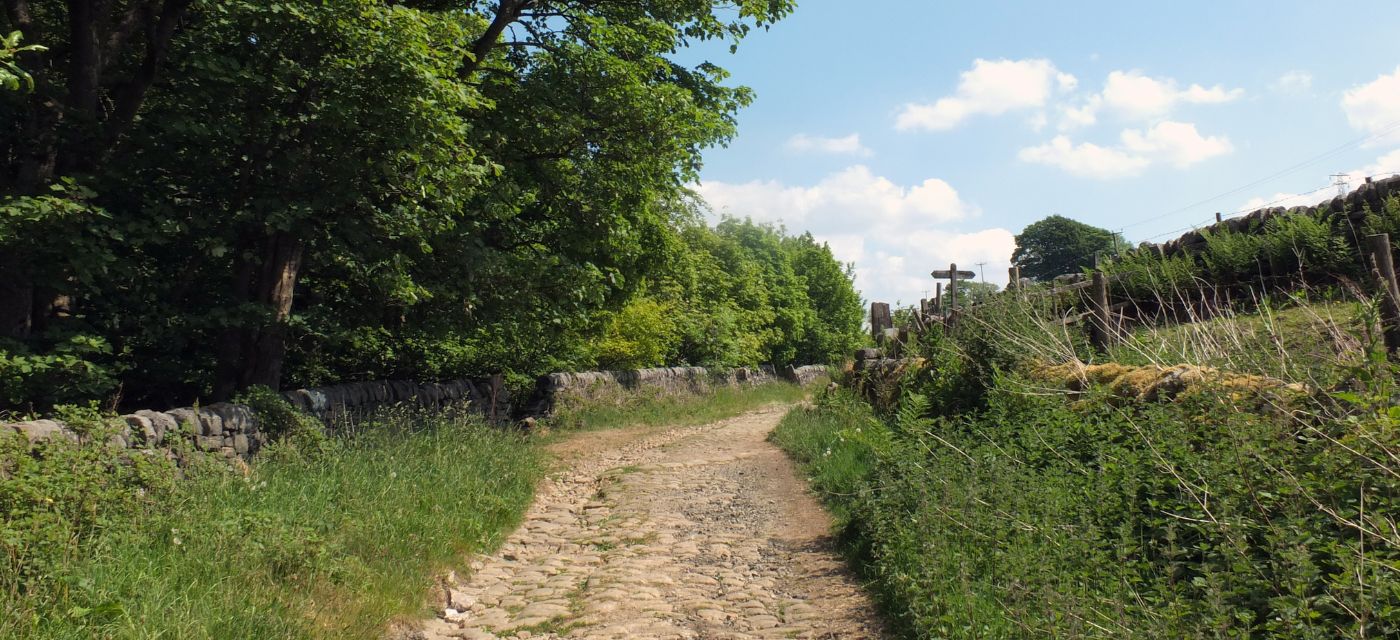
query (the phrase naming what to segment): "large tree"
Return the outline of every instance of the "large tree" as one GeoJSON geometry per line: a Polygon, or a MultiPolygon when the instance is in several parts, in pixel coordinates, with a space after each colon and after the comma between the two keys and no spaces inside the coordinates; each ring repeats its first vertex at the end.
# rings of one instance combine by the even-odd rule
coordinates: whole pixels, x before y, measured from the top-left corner
{"type": "Polygon", "coordinates": [[[263,0],[1,0],[0,32],[12,27],[50,50],[19,52],[19,66],[35,77],[34,93],[0,92],[0,376],[5,355],[40,358],[77,334],[103,356],[108,373],[119,373],[128,400],[164,402],[226,396],[242,386],[376,376],[437,376],[569,366],[585,361],[595,317],[625,305],[666,258],[673,203],[697,177],[702,150],[734,135],[734,113],[752,98],[713,63],[681,64],[677,51],[698,40],[737,41],[791,11],[793,0],[401,0],[263,0]]]}
{"type": "Polygon", "coordinates": [[[1095,264],[1095,254],[1099,252],[1111,252],[1122,246],[1122,239],[1115,233],[1058,215],[1052,215],[1028,226],[1015,237],[1016,246],[1011,261],[1020,268],[1021,276],[1044,282],[1059,275],[1079,272],[1095,264]]]}

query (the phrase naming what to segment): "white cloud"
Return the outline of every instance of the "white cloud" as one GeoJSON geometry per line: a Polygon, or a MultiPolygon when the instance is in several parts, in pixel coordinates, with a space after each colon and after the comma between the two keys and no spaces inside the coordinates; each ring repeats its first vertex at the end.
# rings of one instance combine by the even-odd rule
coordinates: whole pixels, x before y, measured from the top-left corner
{"type": "Polygon", "coordinates": [[[1111,179],[1137,176],[1154,163],[1163,162],[1179,168],[1185,168],[1208,159],[1231,152],[1233,148],[1228,138],[1221,136],[1203,137],[1193,124],[1170,121],[1162,121],[1146,129],[1125,129],[1120,134],[1121,146],[1109,147],[1087,142],[1076,144],[1067,136],[1060,135],[1041,145],[1021,149],[1017,156],[1022,161],[1058,167],[1074,175],[1098,179],[1111,179]]]}
{"type": "Polygon", "coordinates": [[[697,186],[697,190],[718,212],[765,221],[782,221],[791,225],[829,232],[848,229],[862,231],[884,226],[897,228],[909,224],[930,224],[961,220],[976,213],[948,183],[934,177],[907,188],[875,174],[865,165],[856,165],[826,177],[812,186],[790,186],[774,181],[755,181],[744,183],[705,182],[697,186]]]}
{"type": "Polygon", "coordinates": [[[1313,80],[1312,74],[1306,71],[1298,70],[1290,70],[1282,75],[1269,86],[1273,91],[1286,94],[1298,94],[1305,93],[1311,89],[1313,80]]]}
{"type": "Polygon", "coordinates": [[[936,282],[929,273],[955,262],[959,269],[984,272],[987,282],[1004,286],[1015,246],[1014,233],[1001,227],[968,232],[934,229],[924,229],[901,236],[882,238],[871,236],[826,236],[814,233],[817,240],[828,243],[838,260],[856,263],[856,286],[867,300],[914,305],[922,298],[932,297],[936,282]]]}
{"type": "Polygon", "coordinates": [[[859,134],[852,134],[842,137],[829,137],[813,136],[799,133],[788,139],[787,146],[790,150],[798,152],[813,152],[837,155],[852,155],[867,157],[874,155],[872,151],[861,143],[859,134]]]}
{"type": "Polygon", "coordinates": [[[756,181],[745,183],[706,182],[695,187],[716,212],[774,222],[780,221],[794,229],[810,231],[819,241],[826,242],[839,260],[856,264],[857,286],[869,301],[916,303],[935,284],[928,272],[955,262],[966,269],[984,261],[989,282],[1003,283],[1014,244],[1012,232],[997,228],[966,232],[949,227],[978,215],[975,207],[963,200],[955,189],[944,181],[933,177],[907,187],[875,174],[866,166],[856,165],[828,176],[810,186],[790,185],[777,181],[756,181]]]}
{"type": "Polygon", "coordinates": [[[1018,156],[1021,161],[1055,166],[1077,176],[1101,179],[1128,177],[1139,175],[1151,163],[1147,158],[1122,151],[1089,143],[1074,144],[1068,137],[1061,135],[1042,145],[1024,148],[1019,151],[1018,156]]]}
{"type": "Polygon", "coordinates": [[[1394,73],[1381,75],[1372,82],[1354,87],[1344,93],[1341,103],[1349,121],[1354,127],[1373,134],[1383,135],[1374,144],[1400,141],[1400,129],[1395,128],[1400,122],[1400,67],[1397,67],[1394,73]]]}
{"type": "Polygon", "coordinates": [[[1184,168],[1202,161],[1231,152],[1233,148],[1227,137],[1201,137],[1194,124],[1168,121],[1158,123],[1145,131],[1129,129],[1123,131],[1121,137],[1125,149],[1149,158],[1159,158],[1179,168],[1184,168]]]}
{"type": "Polygon", "coordinates": [[[1227,89],[1220,85],[1207,88],[1195,83],[1184,90],[1179,89],[1176,80],[1169,78],[1151,78],[1136,70],[1110,72],[1101,95],[1104,107],[1131,119],[1145,119],[1165,115],[1178,104],[1215,104],[1233,101],[1243,95],[1243,89],[1227,89]]]}
{"type": "Polygon", "coordinates": [[[1061,120],[1058,128],[1063,131],[1075,128],[1093,125],[1097,122],[1097,111],[1102,105],[1102,96],[1094,95],[1089,98],[1080,107],[1066,106],[1061,107],[1061,120]]]}
{"type": "Polygon", "coordinates": [[[1045,59],[995,60],[975,59],[971,69],[961,74],[958,87],[954,95],[941,98],[932,103],[911,103],[904,105],[896,119],[896,128],[902,131],[913,130],[938,131],[952,129],[974,115],[999,115],[1010,111],[1043,107],[1056,91],[1071,91],[1077,84],[1077,79],[1072,75],[1058,71],[1050,61],[1045,59]]]}

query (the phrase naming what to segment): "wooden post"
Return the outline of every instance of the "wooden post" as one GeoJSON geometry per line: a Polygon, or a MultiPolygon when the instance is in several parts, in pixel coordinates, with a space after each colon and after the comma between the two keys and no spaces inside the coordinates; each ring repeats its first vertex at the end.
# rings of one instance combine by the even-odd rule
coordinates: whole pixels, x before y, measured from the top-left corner
{"type": "Polygon", "coordinates": [[[1367,241],[1374,265],[1380,291],[1382,296],[1381,317],[1385,345],[1388,353],[1394,355],[1400,347],[1400,290],[1392,257],[1390,240],[1387,232],[1368,236],[1367,241]]]}
{"type": "Polygon", "coordinates": [[[1007,289],[1015,291],[1019,291],[1021,287],[1020,278],[1019,266],[1013,265],[1008,268],[1009,279],[1007,289]]]}
{"type": "Polygon", "coordinates": [[[942,282],[936,283],[936,288],[934,302],[934,307],[937,314],[942,314],[942,282]]]}
{"type": "Polygon", "coordinates": [[[949,297],[950,295],[949,316],[956,315],[958,308],[958,273],[956,264],[952,263],[949,268],[950,274],[949,297]]]}
{"type": "Polygon", "coordinates": [[[1092,346],[1101,351],[1105,351],[1110,344],[1112,328],[1108,298],[1107,280],[1102,271],[1095,270],[1092,275],[1092,284],[1090,304],[1090,310],[1092,317],[1089,327],[1089,336],[1092,346]]]}
{"type": "Polygon", "coordinates": [[[885,336],[885,329],[893,328],[893,324],[889,304],[881,302],[875,302],[871,304],[870,318],[872,337],[877,345],[883,343],[885,336]]]}
{"type": "Polygon", "coordinates": [[[1216,212],[1215,215],[1215,220],[1217,224],[1221,223],[1222,221],[1222,215],[1220,212],[1216,212]]]}

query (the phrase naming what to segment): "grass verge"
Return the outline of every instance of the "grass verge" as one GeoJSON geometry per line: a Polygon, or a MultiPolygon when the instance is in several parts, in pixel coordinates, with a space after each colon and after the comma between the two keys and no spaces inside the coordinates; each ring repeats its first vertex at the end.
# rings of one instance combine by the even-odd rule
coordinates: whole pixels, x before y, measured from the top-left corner
{"type": "Polygon", "coordinates": [[[69,638],[377,638],[395,618],[423,616],[432,577],[472,553],[494,547],[515,524],[530,500],[542,467],[538,452],[522,436],[493,429],[463,415],[393,413],[360,425],[354,438],[290,437],[262,453],[245,476],[219,464],[198,465],[176,482],[173,467],[152,461],[141,478],[114,478],[110,454],[96,445],[54,444],[32,453],[11,447],[0,456],[0,505],[6,508],[2,549],[10,562],[0,582],[0,637],[69,638]],[[74,503],[82,494],[103,495],[100,501],[74,503]]]}

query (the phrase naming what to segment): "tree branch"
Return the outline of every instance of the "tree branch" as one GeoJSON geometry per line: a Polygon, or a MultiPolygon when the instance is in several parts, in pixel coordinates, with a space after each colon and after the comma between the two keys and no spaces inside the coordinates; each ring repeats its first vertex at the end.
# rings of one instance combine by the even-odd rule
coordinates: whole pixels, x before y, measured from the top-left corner
{"type": "Polygon", "coordinates": [[[170,43],[183,18],[183,14],[193,0],[165,0],[155,23],[149,24],[145,55],[133,78],[116,92],[114,113],[105,126],[106,149],[109,151],[130,126],[144,100],[146,93],[157,77],[168,51],[170,43]]]}
{"type": "Polygon", "coordinates": [[[493,19],[485,31],[475,42],[472,47],[472,58],[464,62],[460,75],[463,80],[467,79],[478,70],[497,43],[505,29],[520,18],[521,14],[532,6],[535,0],[499,0],[493,19]]]}

